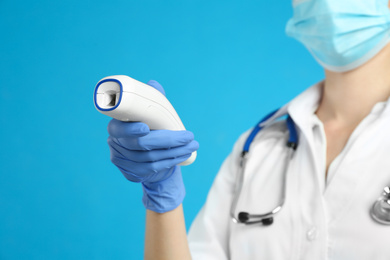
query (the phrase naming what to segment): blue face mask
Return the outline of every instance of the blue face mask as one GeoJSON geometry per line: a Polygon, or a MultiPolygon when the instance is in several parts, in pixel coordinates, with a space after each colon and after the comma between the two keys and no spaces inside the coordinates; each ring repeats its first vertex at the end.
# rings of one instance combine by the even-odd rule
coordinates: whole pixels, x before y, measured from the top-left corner
{"type": "Polygon", "coordinates": [[[287,24],[286,31],[287,35],[291,36],[303,43],[321,65],[325,68],[332,71],[342,72],[354,69],[365,63],[372,58],[390,42],[390,11],[388,5],[388,0],[293,0],[294,14],[287,24]]]}

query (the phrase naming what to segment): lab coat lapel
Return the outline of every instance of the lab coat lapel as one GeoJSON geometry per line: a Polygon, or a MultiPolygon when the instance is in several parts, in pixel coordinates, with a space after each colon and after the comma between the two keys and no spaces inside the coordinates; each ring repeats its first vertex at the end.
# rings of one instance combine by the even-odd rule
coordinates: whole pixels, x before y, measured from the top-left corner
{"type": "Polygon", "coordinates": [[[320,101],[322,93],[323,81],[321,81],[306,90],[290,102],[287,109],[289,114],[292,118],[298,130],[299,134],[298,148],[311,163],[310,165],[306,163],[300,165],[305,168],[301,170],[305,172],[310,172],[310,178],[314,178],[315,187],[311,187],[320,193],[324,189],[323,170],[320,151],[316,151],[314,144],[313,133],[312,129],[313,123],[313,114],[316,110],[320,101]]]}

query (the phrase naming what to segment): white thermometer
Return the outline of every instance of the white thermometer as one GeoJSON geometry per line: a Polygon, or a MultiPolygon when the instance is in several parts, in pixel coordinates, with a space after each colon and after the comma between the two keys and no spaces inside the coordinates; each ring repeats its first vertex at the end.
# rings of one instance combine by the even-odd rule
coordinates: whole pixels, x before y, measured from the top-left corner
{"type": "MultiPolygon", "coordinates": [[[[94,103],[97,110],[102,113],[118,120],[127,122],[132,121],[142,122],[148,125],[151,130],[158,130],[162,129],[171,130],[186,130],[176,111],[166,97],[155,88],[124,75],[117,75],[103,78],[96,85],[94,93],[94,103]]],[[[196,158],[196,150],[188,159],[179,165],[188,165],[194,162],[196,158]]]]}

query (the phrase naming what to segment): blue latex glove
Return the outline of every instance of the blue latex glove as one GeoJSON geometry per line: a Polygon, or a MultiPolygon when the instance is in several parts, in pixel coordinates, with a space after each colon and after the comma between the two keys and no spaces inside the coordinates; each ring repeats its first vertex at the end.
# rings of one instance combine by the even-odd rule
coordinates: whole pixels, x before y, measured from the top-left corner
{"type": "MultiPolygon", "coordinates": [[[[185,190],[182,178],[180,166],[176,165],[189,158],[194,151],[198,149],[199,145],[194,139],[194,135],[189,131],[151,130],[146,124],[139,122],[122,122],[113,118],[109,123],[108,128],[109,135],[108,142],[111,153],[111,160],[119,169],[127,179],[133,182],[141,182],[143,187],[144,195],[142,200],[146,208],[159,213],[167,212],[176,208],[182,203],[185,195],[185,190]]],[[[166,95],[161,85],[155,81],[149,81],[148,84],[166,95]]]]}

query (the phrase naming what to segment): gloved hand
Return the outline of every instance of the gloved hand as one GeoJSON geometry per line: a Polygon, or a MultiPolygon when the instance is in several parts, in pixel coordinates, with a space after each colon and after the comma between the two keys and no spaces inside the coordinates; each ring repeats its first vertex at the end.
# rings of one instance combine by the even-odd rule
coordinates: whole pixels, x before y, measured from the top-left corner
{"type": "MultiPolygon", "coordinates": [[[[133,182],[141,182],[143,187],[143,203],[146,208],[159,213],[167,212],[176,208],[182,203],[185,195],[185,190],[180,167],[176,165],[189,158],[194,151],[198,149],[199,145],[194,139],[194,135],[189,131],[151,130],[146,124],[139,122],[122,122],[113,118],[109,123],[108,128],[109,135],[108,142],[111,154],[111,160],[119,169],[127,179],[133,182]]],[[[149,81],[148,84],[166,95],[161,85],[155,81],[149,81]]]]}

